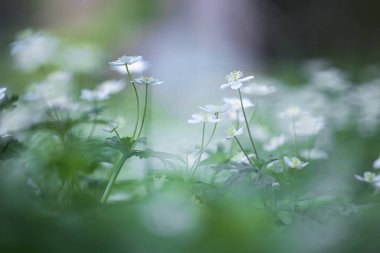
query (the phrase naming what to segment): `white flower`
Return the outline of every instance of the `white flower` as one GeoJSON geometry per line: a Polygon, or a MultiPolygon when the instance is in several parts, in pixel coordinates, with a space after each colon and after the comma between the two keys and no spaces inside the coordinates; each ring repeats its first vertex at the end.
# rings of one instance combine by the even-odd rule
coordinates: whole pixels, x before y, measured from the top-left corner
{"type": "Polygon", "coordinates": [[[304,158],[311,160],[327,159],[328,157],[328,155],[324,151],[314,148],[312,149],[308,149],[310,150],[304,149],[300,150],[300,155],[304,158]]]}
{"type": "Polygon", "coordinates": [[[86,89],[82,89],[81,92],[81,98],[88,101],[99,101],[106,100],[110,97],[109,96],[108,94],[98,90],[97,89],[93,90],[86,89]]]}
{"type": "Polygon", "coordinates": [[[244,75],[243,74],[241,71],[233,71],[226,76],[226,80],[229,82],[221,85],[221,89],[226,89],[224,88],[230,87],[233,89],[239,89],[243,84],[243,82],[246,82],[253,79],[254,78],[253,76],[249,76],[244,78],[240,78],[244,75]]]}
{"type": "Polygon", "coordinates": [[[109,65],[114,66],[123,66],[132,64],[142,60],[142,56],[127,56],[125,55],[119,58],[115,61],[111,62],[109,62],[109,65]]]}
{"type": "Polygon", "coordinates": [[[37,70],[40,66],[48,63],[52,61],[58,49],[58,43],[57,39],[46,34],[42,32],[34,32],[31,30],[26,30],[21,33],[17,36],[17,40],[11,44],[11,55],[13,56],[18,67],[22,70],[29,72],[37,70]]]}
{"type": "Polygon", "coordinates": [[[81,92],[81,98],[88,101],[99,101],[106,100],[108,99],[110,95],[120,92],[125,86],[124,82],[122,80],[116,81],[118,80],[109,80],[102,83],[93,90],[85,89],[84,88],[81,92]]]}
{"type": "Polygon", "coordinates": [[[264,150],[268,151],[269,152],[276,150],[276,149],[284,144],[286,140],[285,136],[282,133],[281,135],[272,137],[269,141],[268,143],[264,144],[264,150]]]}
{"type": "Polygon", "coordinates": [[[108,95],[117,93],[121,91],[125,86],[125,83],[121,80],[109,80],[105,81],[98,86],[97,89],[99,92],[104,93],[108,95]]]}
{"type": "Polygon", "coordinates": [[[236,121],[236,120],[240,122],[244,122],[244,116],[241,110],[231,110],[227,111],[227,114],[230,119],[236,121]]]}
{"type": "Polygon", "coordinates": [[[380,154],[379,156],[373,163],[373,168],[376,169],[380,169],[380,154]]]}
{"type": "Polygon", "coordinates": [[[291,168],[297,169],[301,169],[305,167],[305,166],[309,164],[308,162],[303,162],[299,159],[296,157],[288,158],[290,157],[285,156],[283,159],[286,165],[291,168]]]}
{"type": "MultiPolygon", "coordinates": [[[[232,104],[230,105],[232,106],[231,109],[234,110],[241,110],[241,103],[239,98],[225,98],[222,100],[226,103],[232,104]]],[[[245,98],[242,99],[242,100],[244,108],[249,108],[254,106],[254,105],[249,99],[245,98]]]]}
{"type": "Polygon", "coordinates": [[[46,79],[38,83],[36,83],[30,86],[27,93],[23,97],[24,100],[32,102],[39,101],[39,103],[34,103],[39,105],[45,104],[49,107],[59,107],[68,109],[73,106],[73,102],[71,98],[72,90],[72,76],[70,72],[57,71],[57,72],[50,73],[46,79]]]}
{"type": "Polygon", "coordinates": [[[115,122],[109,122],[109,123],[103,130],[106,132],[111,133],[115,131],[119,126],[119,122],[117,121],[115,122]]]}
{"type": "Polygon", "coordinates": [[[1,100],[5,97],[5,93],[7,89],[8,88],[0,88],[0,100],[1,100]]]}
{"type": "Polygon", "coordinates": [[[134,80],[136,84],[145,85],[158,85],[164,83],[164,82],[154,78],[150,76],[142,76],[134,80]]]}
{"type": "Polygon", "coordinates": [[[324,127],[325,123],[324,119],[321,117],[315,117],[309,114],[305,114],[294,122],[294,126],[290,127],[291,131],[295,131],[297,135],[302,136],[309,136],[318,134],[324,127]]]}
{"type": "Polygon", "coordinates": [[[243,130],[244,129],[240,128],[237,130],[236,128],[232,127],[227,130],[227,135],[226,139],[228,140],[236,137],[237,136],[241,135],[243,134],[243,130]]]}
{"type": "MultiPolygon", "coordinates": [[[[129,65],[128,68],[131,74],[132,73],[138,73],[140,74],[147,69],[148,69],[149,65],[147,61],[141,60],[139,61],[129,65]]],[[[127,74],[127,71],[124,65],[120,65],[116,66],[111,66],[110,68],[120,74],[125,75],[127,74]]]]}
{"type": "Polygon", "coordinates": [[[370,172],[366,171],[368,172],[364,172],[364,177],[357,175],[355,175],[355,178],[360,181],[363,181],[368,183],[373,184],[380,182],[380,175],[376,175],[375,173],[370,172]]]}
{"type": "Polygon", "coordinates": [[[251,95],[264,96],[272,93],[276,91],[276,88],[271,86],[268,86],[264,84],[252,84],[254,85],[247,86],[242,88],[241,91],[244,93],[251,95]]]}
{"type": "Polygon", "coordinates": [[[188,120],[188,123],[192,124],[199,123],[207,123],[205,122],[212,123],[216,123],[220,121],[220,119],[217,119],[215,115],[214,114],[206,113],[200,113],[198,114],[193,114],[191,119],[188,120]]]}
{"type": "Polygon", "coordinates": [[[209,113],[223,113],[231,109],[232,105],[229,103],[227,103],[223,105],[209,105],[199,106],[199,108],[209,113]]]}
{"type": "Polygon", "coordinates": [[[291,106],[284,109],[286,110],[282,112],[278,115],[282,118],[294,118],[298,117],[302,112],[303,114],[303,112],[299,107],[295,106],[291,106]]]}

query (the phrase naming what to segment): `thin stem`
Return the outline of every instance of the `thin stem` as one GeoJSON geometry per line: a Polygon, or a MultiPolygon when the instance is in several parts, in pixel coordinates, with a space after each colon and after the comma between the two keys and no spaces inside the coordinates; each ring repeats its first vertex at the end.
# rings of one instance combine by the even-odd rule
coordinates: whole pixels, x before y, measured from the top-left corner
{"type": "Polygon", "coordinates": [[[246,125],[250,140],[251,143],[255,153],[257,159],[259,159],[258,153],[253,140],[252,135],[250,130],[248,121],[246,115],[242,99],[242,97],[240,89],[238,89],[239,95],[241,106],[243,113],[244,118],[246,125]]]}
{"type": "Polygon", "coordinates": [[[137,117],[136,122],[133,133],[132,138],[133,139],[134,139],[136,134],[139,122],[140,112],[140,105],[139,98],[136,86],[133,80],[132,76],[130,72],[127,63],[125,66],[127,71],[130,82],[132,85],[135,93],[137,106],[137,117]]]}
{"type": "Polygon", "coordinates": [[[206,124],[204,121],[202,129],[202,139],[201,144],[200,153],[198,158],[192,167],[191,172],[191,176],[193,176],[194,175],[201,159],[203,153],[204,145],[205,130],[205,126],[206,124]]]}
{"type": "MultiPolygon", "coordinates": [[[[218,123],[216,123],[215,122],[214,127],[210,136],[209,139],[205,145],[205,148],[208,146],[212,139],[215,133],[217,126],[218,123]]],[[[216,119],[220,118],[219,117],[219,113],[216,113],[216,119]]]]}
{"type": "Polygon", "coordinates": [[[142,120],[141,124],[140,129],[136,138],[136,140],[139,139],[140,136],[143,128],[146,116],[148,100],[148,84],[146,84],[145,95],[144,109],[143,113],[142,120]]]}
{"type": "Polygon", "coordinates": [[[94,100],[94,104],[95,112],[96,112],[94,122],[93,122],[91,130],[89,135],[88,138],[89,139],[91,138],[95,130],[96,126],[96,122],[98,118],[97,107],[97,100],[94,100]]]}
{"type": "Polygon", "coordinates": [[[109,180],[106,188],[101,199],[102,204],[103,203],[106,203],[109,196],[112,188],[116,180],[118,175],[119,175],[120,171],[128,157],[127,155],[123,155],[123,157],[122,158],[114,169],[111,176],[109,180]]]}
{"type": "Polygon", "coordinates": [[[236,136],[234,136],[234,138],[238,144],[240,148],[246,157],[253,169],[255,168],[254,164],[253,163],[246,152],[242,146],[240,142],[236,136]]]}

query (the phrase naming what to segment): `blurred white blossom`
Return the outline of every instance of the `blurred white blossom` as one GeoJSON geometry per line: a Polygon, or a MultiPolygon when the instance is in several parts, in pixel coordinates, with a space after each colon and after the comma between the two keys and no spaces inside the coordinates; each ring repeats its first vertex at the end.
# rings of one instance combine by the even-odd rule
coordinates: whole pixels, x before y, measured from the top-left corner
{"type": "Polygon", "coordinates": [[[256,83],[249,86],[246,86],[241,89],[242,92],[249,95],[265,96],[270,94],[276,91],[276,88],[272,86],[268,86],[264,84],[256,84],[256,83]]]}
{"type": "Polygon", "coordinates": [[[314,160],[327,159],[328,157],[327,153],[319,149],[314,148],[312,149],[304,149],[300,150],[300,155],[304,158],[310,160],[314,160]]]}
{"type": "Polygon", "coordinates": [[[232,105],[229,103],[225,103],[227,104],[219,105],[214,105],[208,104],[210,105],[199,106],[199,108],[209,113],[223,113],[231,109],[232,105]]]}
{"type": "Polygon", "coordinates": [[[234,127],[230,127],[227,131],[227,135],[226,139],[228,140],[231,139],[235,137],[243,134],[243,129],[241,128],[237,129],[234,127]]]}
{"type": "MultiPolygon", "coordinates": [[[[141,60],[139,61],[129,65],[128,68],[130,72],[131,73],[136,74],[140,74],[149,68],[149,64],[147,61],[141,60]]],[[[119,65],[115,66],[111,66],[110,68],[120,74],[125,75],[127,74],[127,71],[124,65],[119,65]]]]}
{"type": "Polygon", "coordinates": [[[158,85],[164,83],[164,82],[154,78],[150,76],[141,76],[138,78],[134,79],[134,81],[136,84],[145,85],[149,85],[153,86],[154,85],[158,85]]]}
{"type": "Polygon", "coordinates": [[[379,156],[373,163],[373,168],[376,169],[380,169],[380,154],[379,156]]]}
{"type": "MultiPolygon", "coordinates": [[[[231,110],[241,110],[241,102],[239,98],[225,98],[222,100],[226,103],[232,104],[231,105],[231,110]]],[[[249,108],[254,106],[254,104],[247,98],[243,98],[242,101],[244,108],[249,108]]]]}
{"type": "Polygon", "coordinates": [[[282,133],[281,135],[272,137],[269,141],[269,142],[264,144],[264,150],[268,151],[269,152],[276,150],[276,149],[284,144],[286,140],[285,136],[282,133]]]}
{"type": "Polygon", "coordinates": [[[34,32],[31,30],[25,30],[18,35],[16,41],[11,44],[11,53],[15,61],[18,68],[27,72],[31,72],[37,70],[40,66],[56,61],[55,57],[59,47],[59,43],[57,39],[45,33],[41,32],[34,32]]]}
{"type": "Polygon", "coordinates": [[[114,66],[121,66],[130,65],[134,63],[138,62],[142,60],[142,56],[129,56],[123,55],[123,56],[114,61],[110,62],[109,61],[109,65],[114,66]]]}
{"type": "Polygon", "coordinates": [[[0,100],[1,100],[5,97],[5,93],[7,89],[8,88],[3,87],[5,88],[0,88],[0,100]]]}

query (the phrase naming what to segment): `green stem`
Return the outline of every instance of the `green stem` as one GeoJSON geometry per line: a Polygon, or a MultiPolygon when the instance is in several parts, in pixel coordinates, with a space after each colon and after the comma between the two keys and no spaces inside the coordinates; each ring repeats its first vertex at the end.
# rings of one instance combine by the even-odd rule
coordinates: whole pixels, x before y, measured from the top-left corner
{"type": "Polygon", "coordinates": [[[109,180],[106,188],[101,199],[102,204],[103,203],[106,203],[109,196],[112,188],[124,164],[128,157],[127,155],[123,155],[123,157],[122,158],[114,169],[111,176],[109,180]]]}
{"type": "Polygon", "coordinates": [[[205,130],[205,126],[206,124],[204,121],[202,131],[202,139],[201,144],[200,153],[198,158],[192,167],[191,172],[190,176],[191,175],[192,177],[195,173],[201,159],[203,153],[204,145],[205,130]]]}
{"type": "MultiPolygon", "coordinates": [[[[216,123],[215,122],[214,127],[208,141],[207,142],[205,146],[205,148],[208,146],[212,139],[215,133],[217,126],[218,123],[216,123]]],[[[219,113],[216,113],[216,119],[220,118],[219,117],[219,113]]]]}
{"type": "Polygon", "coordinates": [[[255,153],[256,157],[256,159],[259,159],[258,153],[253,140],[252,135],[250,130],[248,121],[246,115],[242,99],[242,97],[240,89],[238,89],[239,95],[241,106],[243,113],[244,118],[246,125],[250,140],[251,143],[255,153]]]}
{"type": "Polygon", "coordinates": [[[94,122],[93,122],[91,130],[89,135],[88,138],[89,139],[91,138],[95,130],[96,126],[96,122],[98,118],[97,107],[97,102],[98,101],[94,100],[94,104],[95,112],[96,112],[94,122]]]}
{"type": "Polygon", "coordinates": [[[140,112],[140,105],[139,98],[136,86],[133,80],[132,76],[130,72],[127,63],[125,66],[127,71],[130,82],[132,85],[135,93],[137,106],[137,117],[136,122],[133,133],[132,138],[133,139],[134,139],[136,134],[139,122],[140,112]]]}
{"type": "Polygon", "coordinates": [[[255,169],[255,167],[254,163],[253,163],[244,149],[241,144],[237,137],[235,136],[234,138],[238,144],[240,148],[246,157],[253,169],[255,169]]]}
{"type": "Polygon", "coordinates": [[[146,84],[145,95],[144,109],[143,113],[142,120],[141,124],[140,129],[136,138],[136,140],[138,140],[141,134],[144,124],[146,116],[148,100],[148,84],[146,84]]]}

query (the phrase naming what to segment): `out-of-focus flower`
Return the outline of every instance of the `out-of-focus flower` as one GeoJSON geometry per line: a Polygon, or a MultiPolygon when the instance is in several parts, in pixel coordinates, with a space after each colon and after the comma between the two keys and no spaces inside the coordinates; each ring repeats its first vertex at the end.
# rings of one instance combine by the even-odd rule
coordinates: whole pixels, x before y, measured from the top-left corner
{"type": "Polygon", "coordinates": [[[96,89],[100,91],[98,92],[104,93],[108,95],[115,94],[121,91],[125,86],[125,82],[124,82],[121,80],[109,80],[102,82],[96,89]]]}
{"type": "Polygon", "coordinates": [[[57,52],[59,44],[57,39],[45,33],[41,32],[34,32],[31,30],[25,30],[18,35],[16,41],[11,44],[11,53],[14,58],[18,68],[22,70],[27,72],[31,72],[37,70],[41,66],[52,62],[57,52]]]}
{"type": "Polygon", "coordinates": [[[380,169],[380,154],[379,156],[373,163],[373,168],[376,169],[380,169]]]}
{"type": "Polygon", "coordinates": [[[5,97],[5,93],[7,89],[8,88],[0,88],[0,100],[1,100],[5,97]]]}
{"type": "Polygon", "coordinates": [[[88,101],[101,101],[106,100],[109,98],[109,94],[108,94],[96,89],[95,90],[83,89],[81,91],[81,98],[88,101]]]}
{"type": "Polygon", "coordinates": [[[286,156],[284,156],[283,160],[288,167],[300,170],[301,169],[305,167],[305,166],[309,164],[309,162],[302,162],[299,158],[295,157],[290,158],[286,156]]]}
{"type": "Polygon", "coordinates": [[[109,123],[103,130],[106,132],[111,133],[115,131],[119,126],[119,122],[117,121],[112,121],[114,122],[109,122],[109,123]]]}
{"type": "Polygon", "coordinates": [[[281,135],[272,137],[269,141],[268,143],[264,144],[264,150],[268,151],[269,152],[276,150],[276,149],[284,144],[286,140],[285,136],[282,133],[281,135]]]}
{"type": "Polygon", "coordinates": [[[232,71],[234,72],[230,72],[226,77],[226,81],[227,79],[228,83],[224,84],[221,85],[221,89],[226,89],[224,88],[230,87],[233,89],[238,89],[243,86],[243,82],[246,82],[251,80],[255,77],[253,76],[249,76],[244,78],[240,78],[244,75],[243,74],[241,71],[232,71]]]}
{"type": "Polygon", "coordinates": [[[227,111],[227,114],[230,119],[236,121],[236,120],[240,122],[244,122],[244,116],[241,110],[231,110],[227,111]]]}
{"type": "Polygon", "coordinates": [[[115,61],[109,62],[109,65],[114,66],[121,66],[130,65],[137,62],[142,60],[142,56],[129,56],[123,55],[123,56],[119,58],[115,61]]]}
{"type": "Polygon", "coordinates": [[[319,149],[314,148],[309,150],[306,149],[300,150],[300,155],[304,158],[310,160],[314,160],[327,159],[328,157],[328,155],[323,151],[319,149]]]}
{"type": "MultiPolygon", "coordinates": [[[[241,110],[241,103],[239,98],[225,98],[222,100],[226,103],[232,104],[231,105],[231,109],[234,110],[241,110]]],[[[249,108],[254,106],[254,105],[249,99],[245,98],[242,99],[242,100],[244,108],[249,108]]]]}
{"type": "Polygon", "coordinates": [[[276,91],[276,88],[271,86],[268,86],[264,84],[252,84],[254,85],[247,86],[242,88],[241,90],[242,92],[247,94],[250,95],[265,96],[272,93],[276,91]]]}
{"type": "Polygon", "coordinates": [[[199,106],[199,108],[209,113],[223,113],[231,109],[232,105],[229,103],[227,103],[223,105],[209,105],[199,106]]]}
{"type": "MultiPolygon", "coordinates": [[[[128,68],[131,74],[132,73],[137,74],[141,74],[141,73],[149,68],[149,64],[147,61],[141,60],[139,61],[129,65],[128,68]]],[[[116,66],[111,66],[110,68],[120,74],[125,75],[127,74],[127,71],[124,65],[120,65],[116,66]]]]}
{"type": "Polygon", "coordinates": [[[215,115],[214,114],[206,113],[200,113],[198,114],[193,114],[191,119],[188,120],[188,123],[192,124],[199,123],[207,123],[205,122],[212,123],[216,123],[220,121],[220,119],[217,119],[215,115]]]}
{"type": "Polygon", "coordinates": [[[81,98],[88,101],[101,101],[109,99],[110,95],[117,93],[122,90],[125,86],[124,82],[121,80],[109,80],[102,83],[93,90],[85,89],[84,88],[81,92],[81,98]]]}
{"type": "Polygon", "coordinates": [[[72,77],[71,73],[62,71],[57,71],[49,74],[47,78],[41,82],[33,84],[28,91],[23,97],[24,100],[33,102],[38,101],[45,104],[50,107],[59,107],[68,109],[72,108],[74,104],[71,98],[72,92],[72,87],[71,85],[72,77]]]}
{"type": "Polygon", "coordinates": [[[228,140],[233,138],[235,137],[243,134],[243,129],[241,128],[237,129],[234,127],[232,127],[227,130],[227,135],[226,139],[228,140]]]}
{"type": "Polygon", "coordinates": [[[296,106],[290,106],[286,108],[285,111],[279,113],[279,116],[282,118],[294,118],[298,117],[302,112],[303,114],[303,110],[296,106]]]}
{"type": "Polygon", "coordinates": [[[375,184],[380,182],[380,175],[377,175],[374,173],[366,171],[363,176],[355,175],[355,177],[357,180],[366,182],[371,184],[375,184]]]}
{"type": "Polygon", "coordinates": [[[158,85],[164,83],[164,81],[161,81],[150,76],[142,76],[140,77],[135,79],[134,81],[136,84],[145,85],[151,85],[149,86],[158,85]]]}
{"type": "Polygon", "coordinates": [[[325,126],[325,122],[323,118],[321,117],[315,117],[310,114],[305,114],[300,117],[294,122],[294,126],[290,126],[290,130],[292,131],[294,130],[298,136],[310,136],[318,134],[324,127],[325,126]]]}
{"type": "Polygon", "coordinates": [[[300,155],[304,158],[311,160],[327,159],[328,157],[327,153],[319,149],[315,148],[311,149],[304,149],[300,150],[300,155]]]}
{"type": "Polygon", "coordinates": [[[321,90],[331,91],[336,92],[340,92],[346,90],[349,86],[349,84],[345,75],[340,71],[334,68],[328,68],[330,69],[316,70],[310,73],[312,74],[311,78],[311,83],[321,90]]]}

